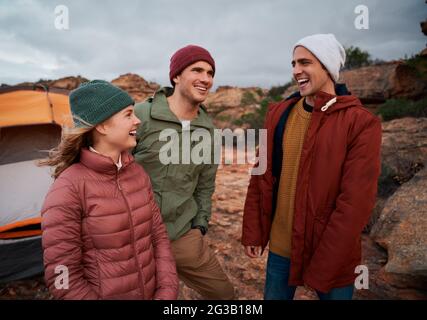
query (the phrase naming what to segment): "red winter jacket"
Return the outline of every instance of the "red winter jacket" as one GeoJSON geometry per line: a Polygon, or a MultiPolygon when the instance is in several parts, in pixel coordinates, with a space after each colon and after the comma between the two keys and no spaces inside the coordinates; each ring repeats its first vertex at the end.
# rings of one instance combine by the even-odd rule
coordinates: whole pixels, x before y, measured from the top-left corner
{"type": "MultiPolygon", "coordinates": [[[[328,292],[333,288],[345,286],[353,283],[356,276],[355,268],[361,262],[361,232],[368,221],[375,202],[380,166],[381,126],[379,119],[364,108],[356,97],[348,95],[337,97],[337,101],[324,112],[320,109],[335,96],[320,92],[316,99],[311,121],[303,146],[300,163],[296,189],[295,208],[292,233],[290,278],[289,285],[307,285],[322,292],[328,292]]],[[[276,128],[285,111],[295,105],[300,96],[270,106],[265,123],[267,131],[267,169],[265,174],[251,177],[244,209],[242,243],[246,246],[260,246],[264,249],[268,243],[274,211],[275,194],[280,176],[280,168],[274,171],[274,162],[282,159],[273,150],[281,147],[274,140],[276,128]]]]}
{"type": "Polygon", "coordinates": [[[178,292],[178,281],[175,264],[166,230],[158,208],[154,200],[149,177],[127,152],[122,153],[122,167],[119,171],[111,159],[83,148],[80,154],[80,162],[69,167],[55,180],[46,197],[42,210],[42,241],[44,252],[45,278],[47,286],[55,298],[62,299],[176,299],[178,292]],[[68,267],[68,289],[58,289],[54,282],[64,285],[62,266],[68,267]]]}

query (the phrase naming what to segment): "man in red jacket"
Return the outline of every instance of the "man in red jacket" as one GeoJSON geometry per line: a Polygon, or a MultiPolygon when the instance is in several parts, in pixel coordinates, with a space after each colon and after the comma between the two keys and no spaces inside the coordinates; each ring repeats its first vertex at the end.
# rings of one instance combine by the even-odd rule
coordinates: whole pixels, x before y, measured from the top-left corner
{"type": "Polygon", "coordinates": [[[264,299],[293,299],[296,287],[303,285],[315,289],[320,299],[352,299],[355,269],[361,260],[361,233],[368,220],[375,203],[378,177],[380,172],[381,125],[379,119],[364,108],[359,100],[348,92],[344,85],[337,84],[340,68],[345,64],[345,50],[332,34],[318,34],[303,38],[294,45],[292,62],[294,79],[299,84],[299,91],[283,101],[269,106],[265,121],[268,136],[267,147],[267,156],[267,171],[262,175],[252,175],[248,189],[244,210],[242,242],[246,254],[252,258],[259,257],[269,243],[269,251],[264,299]]]}

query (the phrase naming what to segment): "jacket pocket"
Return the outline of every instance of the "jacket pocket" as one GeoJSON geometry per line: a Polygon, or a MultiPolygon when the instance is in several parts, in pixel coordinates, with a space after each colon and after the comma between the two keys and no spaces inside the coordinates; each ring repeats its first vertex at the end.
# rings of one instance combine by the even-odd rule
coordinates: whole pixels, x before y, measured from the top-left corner
{"type": "Polygon", "coordinates": [[[334,210],[336,206],[330,205],[329,205],[318,211],[314,218],[313,229],[312,244],[313,250],[317,250],[316,249],[320,242],[329,220],[331,214],[334,210]]]}
{"type": "Polygon", "coordinates": [[[315,217],[313,226],[313,230],[312,243],[313,253],[317,248],[321,240],[323,234],[325,230],[327,225],[327,221],[324,220],[317,217],[315,217]]]}

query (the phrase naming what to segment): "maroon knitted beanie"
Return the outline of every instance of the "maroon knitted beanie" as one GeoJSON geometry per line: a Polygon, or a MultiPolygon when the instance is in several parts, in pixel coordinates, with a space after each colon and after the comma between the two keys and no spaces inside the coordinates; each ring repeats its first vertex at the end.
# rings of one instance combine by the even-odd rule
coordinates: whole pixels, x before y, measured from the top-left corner
{"type": "Polygon", "coordinates": [[[200,61],[204,61],[210,64],[213,70],[213,73],[215,73],[215,61],[207,50],[199,46],[193,45],[189,45],[180,49],[174,53],[170,60],[170,69],[169,76],[171,84],[175,86],[173,78],[180,74],[185,68],[194,63],[200,61]]]}

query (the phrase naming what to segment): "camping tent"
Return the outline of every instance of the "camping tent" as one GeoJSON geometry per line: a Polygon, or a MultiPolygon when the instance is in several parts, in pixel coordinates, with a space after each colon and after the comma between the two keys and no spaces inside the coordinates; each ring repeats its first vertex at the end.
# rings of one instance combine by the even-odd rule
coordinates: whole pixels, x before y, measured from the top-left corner
{"type": "Polygon", "coordinates": [[[47,157],[47,150],[56,146],[60,139],[62,126],[71,126],[72,122],[68,100],[68,90],[56,89],[47,89],[43,86],[25,87],[12,87],[0,88],[0,283],[20,279],[42,273],[43,267],[41,240],[41,223],[40,210],[45,196],[52,181],[49,168],[36,166],[36,160],[47,157]]]}

